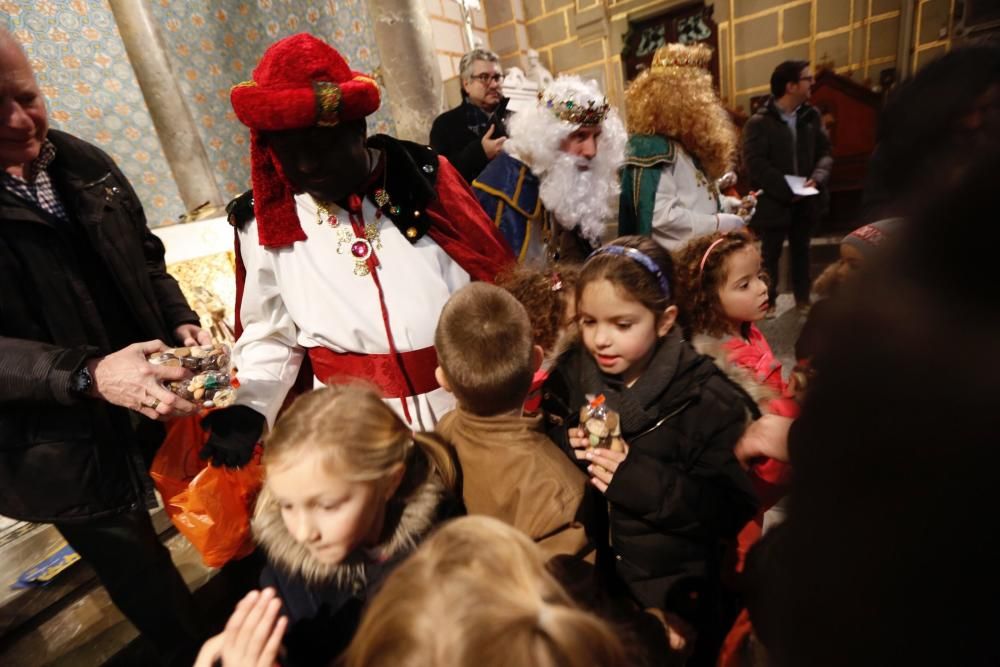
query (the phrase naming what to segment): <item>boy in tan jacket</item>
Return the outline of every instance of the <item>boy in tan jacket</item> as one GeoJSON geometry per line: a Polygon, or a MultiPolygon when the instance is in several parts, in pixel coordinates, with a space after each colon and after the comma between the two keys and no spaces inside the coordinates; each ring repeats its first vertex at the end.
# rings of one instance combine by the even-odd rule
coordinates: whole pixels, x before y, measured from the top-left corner
{"type": "Polygon", "coordinates": [[[506,290],[477,281],[456,292],[445,305],[436,328],[435,344],[439,364],[435,374],[441,386],[455,395],[459,407],[439,421],[436,431],[454,448],[462,471],[462,494],[468,513],[490,515],[524,532],[539,544],[549,558],[560,556],[589,556],[592,548],[579,517],[587,478],[542,431],[541,416],[525,417],[521,412],[533,375],[542,360],[542,348],[533,344],[529,317],[523,306],[506,290]]]}

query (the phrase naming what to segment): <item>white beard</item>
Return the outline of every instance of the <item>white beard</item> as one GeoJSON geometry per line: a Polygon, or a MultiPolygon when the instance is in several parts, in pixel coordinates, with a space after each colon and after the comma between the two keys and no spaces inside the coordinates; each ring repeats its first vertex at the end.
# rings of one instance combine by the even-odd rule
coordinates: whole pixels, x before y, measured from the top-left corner
{"type": "Polygon", "coordinates": [[[572,230],[579,225],[582,236],[595,246],[600,245],[606,224],[614,215],[613,204],[619,192],[617,177],[613,167],[609,170],[607,161],[600,160],[600,154],[591,161],[560,151],[552,163],[540,177],[539,195],[544,205],[562,227],[572,230]],[[590,167],[581,171],[580,166],[590,167]]]}

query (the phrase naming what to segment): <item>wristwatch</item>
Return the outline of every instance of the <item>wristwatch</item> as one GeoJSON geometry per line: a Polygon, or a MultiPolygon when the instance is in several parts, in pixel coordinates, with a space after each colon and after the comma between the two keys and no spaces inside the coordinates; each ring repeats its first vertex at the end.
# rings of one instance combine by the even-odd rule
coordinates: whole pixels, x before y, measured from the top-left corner
{"type": "Polygon", "coordinates": [[[85,363],[76,371],[71,375],[70,382],[70,392],[78,396],[87,396],[94,384],[93,377],[85,363]]]}

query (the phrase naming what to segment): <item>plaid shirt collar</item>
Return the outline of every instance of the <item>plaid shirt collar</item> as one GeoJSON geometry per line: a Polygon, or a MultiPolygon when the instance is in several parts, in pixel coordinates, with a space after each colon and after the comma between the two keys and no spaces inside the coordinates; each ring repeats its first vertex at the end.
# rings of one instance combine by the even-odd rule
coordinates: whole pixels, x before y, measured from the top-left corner
{"type": "Polygon", "coordinates": [[[53,186],[48,174],[47,169],[56,156],[56,148],[47,138],[42,146],[38,156],[29,166],[30,172],[29,176],[30,180],[12,175],[0,169],[0,186],[25,200],[35,203],[47,212],[63,220],[67,220],[67,214],[53,186]]]}
{"type": "Polygon", "coordinates": [[[4,177],[12,179],[16,182],[29,183],[29,184],[37,178],[38,174],[45,171],[55,158],[56,154],[56,147],[50,140],[45,139],[37,157],[29,164],[29,173],[24,175],[25,177],[19,177],[12,175],[5,171],[0,172],[4,177]]]}

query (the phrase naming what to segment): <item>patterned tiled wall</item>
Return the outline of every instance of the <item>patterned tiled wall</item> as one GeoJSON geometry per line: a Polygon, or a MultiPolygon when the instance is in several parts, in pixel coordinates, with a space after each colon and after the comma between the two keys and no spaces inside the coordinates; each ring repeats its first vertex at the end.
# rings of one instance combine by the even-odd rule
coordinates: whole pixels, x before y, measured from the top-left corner
{"type": "MultiPolygon", "coordinates": [[[[379,62],[366,5],[363,0],[175,0],[151,0],[150,6],[176,76],[200,133],[223,196],[232,197],[249,187],[248,130],[237,121],[229,102],[229,90],[233,84],[250,78],[254,67],[269,45],[282,37],[301,32],[308,32],[329,42],[341,52],[354,70],[377,74],[379,62]]],[[[394,128],[388,109],[387,98],[392,93],[383,89],[382,108],[368,120],[370,132],[392,132],[394,128]]]]}
{"type": "Polygon", "coordinates": [[[40,86],[47,99],[51,126],[68,131],[101,147],[111,155],[133,184],[143,204],[151,227],[174,222],[184,209],[147,108],[106,0],[0,0],[0,25],[11,31],[22,44],[33,66],[40,86]]]}

